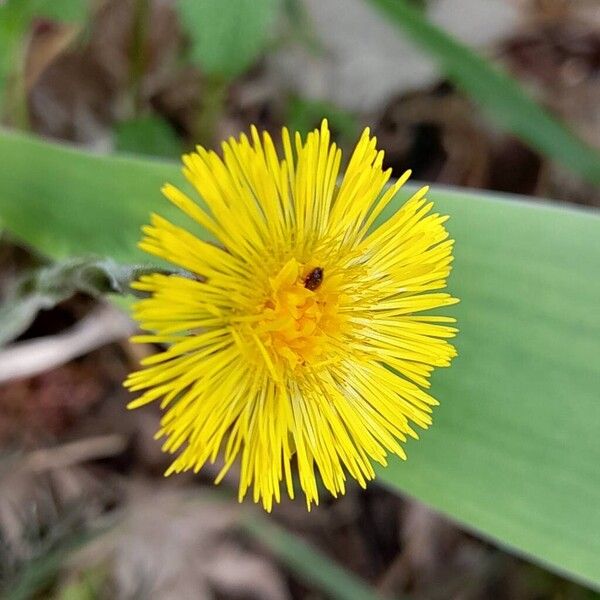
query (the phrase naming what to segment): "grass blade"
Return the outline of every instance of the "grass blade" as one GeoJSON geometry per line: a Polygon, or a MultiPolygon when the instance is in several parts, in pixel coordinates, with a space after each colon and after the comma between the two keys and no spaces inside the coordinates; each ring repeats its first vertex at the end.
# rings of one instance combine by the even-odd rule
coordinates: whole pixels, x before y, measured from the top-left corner
{"type": "Polygon", "coordinates": [[[327,594],[328,598],[340,600],[385,600],[376,591],[354,575],[344,569],[315,548],[295,535],[275,524],[273,520],[253,513],[242,522],[242,526],[257,540],[268,549],[295,574],[311,586],[317,587],[327,594]]]}
{"type": "Polygon", "coordinates": [[[428,21],[423,13],[410,6],[406,0],[369,0],[373,5],[379,8],[418,45],[436,60],[445,74],[475,101],[488,115],[502,126],[543,154],[579,174],[593,184],[600,185],[600,154],[581,140],[530,98],[512,78],[489,63],[477,54],[428,21]]]}

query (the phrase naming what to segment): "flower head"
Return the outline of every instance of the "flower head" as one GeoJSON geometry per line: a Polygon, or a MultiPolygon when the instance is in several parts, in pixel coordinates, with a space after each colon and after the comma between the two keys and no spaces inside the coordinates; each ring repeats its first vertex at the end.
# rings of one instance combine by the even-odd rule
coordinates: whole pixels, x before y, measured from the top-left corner
{"type": "Polygon", "coordinates": [[[405,458],[402,442],[417,435],[414,425],[427,429],[436,400],[424,390],[434,366],[448,366],[456,350],[446,341],[456,333],[450,317],[420,315],[423,311],[457,302],[443,291],[450,270],[453,243],[443,225],[447,218],[432,212],[423,187],[383,223],[378,218],[410,174],[386,188],[391,172],[382,170],[383,154],[367,130],[361,136],[338,186],[341,152],[331,141],[327,122],[303,139],[282,130],[283,158],[278,155],[270,136],[253,128],[251,134],[222,143],[223,157],[202,148],[183,157],[185,177],[200,195],[195,201],[171,184],[162,188],[166,197],[213,238],[208,242],[155,214],[139,247],[183,269],[184,274],[145,274],[133,287],[149,294],[135,305],[135,317],[150,335],[138,336],[137,341],[164,344],[167,349],[144,360],[143,369],[130,375],[125,385],[142,395],[129,405],[134,408],[159,399],[164,413],[157,437],[165,437],[164,450],[177,455],[167,473],[199,469],[221,456],[224,462],[217,483],[237,460],[240,466],[240,500],[251,487],[253,498],[268,510],[280,499],[282,483],[292,498],[297,479],[309,505],[318,501],[317,470],[325,488],[335,496],[344,493],[348,474],[362,486],[374,476],[373,462],[385,465],[389,452],[405,458]]]}

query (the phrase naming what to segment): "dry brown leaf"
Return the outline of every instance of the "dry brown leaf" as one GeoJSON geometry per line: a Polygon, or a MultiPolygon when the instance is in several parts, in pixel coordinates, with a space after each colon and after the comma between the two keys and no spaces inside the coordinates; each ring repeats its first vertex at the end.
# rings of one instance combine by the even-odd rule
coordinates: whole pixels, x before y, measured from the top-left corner
{"type": "Polygon", "coordinates": [[[157,484],[139,483],[131,488],[126,516],[117,530],[92,543],[75,557],[73,565],[84,570],[100,563],[108,565],[113,598],[126,600],[140,593],[144,598],[166,600],[212,600],[218,593],[227,597],[262,600],[286,600],[290,595],[281,575],[267,559],[242,548],[233,538],[240,509],[235,504],[207,499],[183,490],[160,489],[157,484]]]}

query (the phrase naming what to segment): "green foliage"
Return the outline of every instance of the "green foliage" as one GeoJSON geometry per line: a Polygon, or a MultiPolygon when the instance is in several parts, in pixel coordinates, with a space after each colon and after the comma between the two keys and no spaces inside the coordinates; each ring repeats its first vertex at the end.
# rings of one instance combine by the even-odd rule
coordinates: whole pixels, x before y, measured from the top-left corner
{"type": "Polygon", "coordinates": [[[136,117],[120,123],[115,127],[115,142],[116,150],[127,153],[172,158],[178,157],[181,153],[181,144],[173,128],[164,120],[155,116],[136,117]]]}
{"type": "Polygon", "coordinates": [[[98,567],[83,572],[78,579],[64,586],[55,597],[55,600],[100,600],[107,595],[102,591],[105,587],[107,578],[106,568],[98,567]]]}
{"type": "Polygon", "coordinates": [[[416,443],[407,443],[408,462],[395,461],[378,473],[392,488],[400,489],[455,518],[532,557],[595,585],[600,585],[600,470],[598,358],[600,351],[600,312],[596,309],[600,295],[600,216],[595,213],[523,202],[514,197],[433,189],[429,195],[439,211],[452,215],[448,227],[456,245],[454,269],[450,279],[450,289],[462,302],[452,309],[461,330],[456,341],[458,356],[450,369],[436,372],[432,381],[433,393],[442,403],[434,412],[434,426],[416,443]]]}
{"type": "Polygon", "coordinates": [[[2,112],[5,101],[5,97],[10,80],[11,74],[16,64],[21,64],[19,53],[21,38],[19,30],[11,26],[10,22],[2,12],[2,6],[0,6],[0,117],[2,117],[2,112]]]}
{"type": "Polygon", "coordinates": [[[316,587],[326,593],[328,598],[335,600],[383,600],[383,597],[361,580],[341,567],[316,549],[293,534],[274,524],[273,520],[253,514],[245,519],[242,524],[246,530],[264,546],[296,575],[312,587],[316,587]]]}
{"type": "Polygon", "coordinates": [[[282,0],[282,10],[284,17],[284,34],[287,44],[291,41],[297,41],[313,54],[318,55],[324,52],[322,45],[315,35],[312,23],[308,14],[306,5],[300,0],[282,0]]]}
{"type": "Polygon", "coordinates": [[[103,259],[73,258],[54,264],[37,268],[27,273],[12,283],[5,292],[0,307],[0,347],[25,332],[39,311],[49,309],[79,292],[94,296],[105,294],[117,294],[126,295],[131,293],[130,283],[145,271],[144,267],[120,265],[109,258],[103,259]]]}
{"type": "Polygon", "coordinates": [[[542,153],[578,173],[592,183],[600,184],[600,154],[575,136],[563,125],[533,101],[510,76],[492,66],[481,57],[428,21],[421,11],[415,9],[405,0],[368,0],[378,7],[411,38],[437,61],[445,74],[476,101],[487,114],[508,130],[542,153]]]}
{"type": "Polygon", "coordinates": [[[7,0],[0,5],[0,20],[3,24],[3,28],[21,33],[27,28],[33,18],[45,18],[63,22],[80,22],[86,17],[88,9],[88,0],[7,0]]]}
{"type": "MultiPolygon", "coordinates": [[[[598,359],[600,352],[600,278],[600,217],[596,214],[478,192],[454,191],[434,187],[429,194],[438,211],[450,214],[449,229],[456,241],[456,262],[449,288],[462,302],[453,310],[459,319],[458,357],[451,369],[436,371],[432,392],[441,400],[432,429],[407,446],[408,461],[391,460],[388,468],[380,470],[381,481],[405,491],[496,540],[576,578],[600,586],[600,470],[598,359]]],[[[129,262],[139,261],[139,229],[153,211],[175,219],[177,212],[158,192],[163,181],[184,185],[177,164],[129,158],[95,156],[13,134],[0,133],[0,156],[4,157],[0,178],[0,225],[53,258],[92,254],[129,262]]],[[[399,207],[408,192],[401,192],[390,205],[387,215],[399,207]]]]}
{"type": "Polygon", "coordinates": [[[269,37],[269,31],[280,9],[280,0],[178,0],[178,7],[182,23],[191,40],[191,58],[198,63],[207,75],[215,77],[232,78],[241,74],[254,63],[264,49],[269,37]]]}
{"type": "Polygon", "coordinates": [[[160,210],[166,206],[159,189],[166,180],[178,177],[178,167],[173,163],[142,161],[133,158],[97,156],[78,152],[66,146],[55,146],[13,133],[0,132],[0,154],[3,158],[4,167],[0,172],[0,227],[5,227],[51,258],[58,260],[80,255],[111,257],[123,263],[147,261],[149,257],[135,248],[141,225],[147,220],[149,208],[160,210]],[[25,206],[18,206],[24,200],[25,206]]]}
{"type": "Polygon", "coordinates": [[[11,83],[11,79],[17,79],[21,75],[17,72],[23,68],[23,46],[26,40],[26,35],[33,19],[37,17],[51,19],[63,22],[80,22],[86,17],[88,9],[88,0],[6,0],[0,3],[0,118],[5,109],[7,89],[11,83]]]}
{"type": "Polygon", "coordinates": [[[329,102],[323,101],[295,98],[290,102],[287,122],[290,129],[298,131],[304,135],[313,129],[319,127],[322,119],[327,117],[330,127],[335,134],[337,139],[341,139],[344,142],[354,141],[359,133],[359,125],[356,118],[349,112],[339,108],[329,102]]]}
{"type": "Polygon", "coordinates": [[[21,569],[8,581],[3,583],[0,593],[3,600],[30,600],[34,598],[48,596],[40,596],[55,580],[66,561],[71,555],[97,536],[101,531],[85,532],[64,534],[39,549],[39,552],[23,565],[21,569]]]}

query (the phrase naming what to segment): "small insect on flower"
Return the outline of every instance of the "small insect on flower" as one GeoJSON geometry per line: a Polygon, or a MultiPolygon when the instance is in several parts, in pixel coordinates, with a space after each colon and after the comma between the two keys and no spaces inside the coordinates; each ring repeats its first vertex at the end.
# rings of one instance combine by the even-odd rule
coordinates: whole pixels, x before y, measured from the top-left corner
{"type": "Polygon", "coordinates": [[[321,267],[317,267],[311,271],[304,280],[304,284],[306,288],[312,291],[316,290],[320,286],[323,279],[324,273],[323,269],[321,267]]]}
{"type": "Polygon", "coordinates": [[[157,437],[164,438],[163,450],[176,455],[166,474],[191,470],[197,472],[208,462],[221,461],[218,484],[234,464],[238,464],[240,501],[251,489],[253,498],[268,510],[280,500],[282,485],[292,499],[298,485],[309,506],[319,500],[317,477],[333,496],[345,493],[347,476],[364,486],[375,476],[374,463],[385,465],[390,452],[404,458],[403,442],[431,424],[431,411],[437,401],[426,392],[433,368],[448,366],[457,352],[447,340],[456,334],[452,317],[423,315],[424,311],[453,304],[457,301],[443,290],[451,268],[453,240],[448,239],[444,217],[434,212],[423,187],[400,206],[393,200],[410,173],[387,186],[392,171],[382,169],[383,157],[368,129],[362,134],[340,182],[341,151],[331,140],[326,120],[304,139],[283,129],[280,155],[269,135],[252,128],[251,134],[222,143],[222,156],[202,148],[183,157],[183,174],[199,196],[195,201],[171,184],[164,185],[163,194],[212,240],[204,241],[187,229],[154,214],[139,247],[179,268],[179,274],[156,273],[142,276],[133,287],[148,294],[134,307],[134,316],[148,333],[134,338],[137,342],[162,344],[164,350],[143,360],[142,369],[130,375],[125,385],[139,396],[129,404],[132,409],[159,400],[163,415],[157,437]]]}

